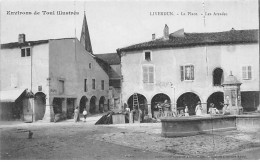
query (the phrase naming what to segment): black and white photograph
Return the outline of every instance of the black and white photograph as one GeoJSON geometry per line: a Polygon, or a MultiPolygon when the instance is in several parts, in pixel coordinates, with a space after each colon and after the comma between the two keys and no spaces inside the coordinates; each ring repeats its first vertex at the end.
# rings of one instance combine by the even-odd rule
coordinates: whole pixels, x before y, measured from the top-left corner
{"type": "Polygon", "coordinates": [[[260,160],[260,80],[259,29],[259,0],[100,0],[0,0],[0,150],[0,160],[160,160],[260,160]]]}

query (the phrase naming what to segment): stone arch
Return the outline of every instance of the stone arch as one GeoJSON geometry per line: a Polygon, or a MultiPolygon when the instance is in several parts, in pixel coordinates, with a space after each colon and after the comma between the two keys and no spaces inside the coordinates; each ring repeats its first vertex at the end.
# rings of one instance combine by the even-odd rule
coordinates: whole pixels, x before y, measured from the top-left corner
{"type": "Polygon", "coordinates": [[[92,96],[90,100],[90,106],[89,111],[91,114],[96,113],[96,97],[94,96],[92,96]]]}
{"type": "Polygon", "coordinates": [[[101,96],[99,102],[99,112],[102,112],[100,113],[104,112],[104,111],[105,97],[103,96],[101,96]]]}
{"type": "Polygon", "coordinates": [[[42,120],[45,114],[46,106],[46,95],[42,92],[37,92],[34,97],[34,106],[35,116],[35,120],[42,120]]]}
{"type": "Polygon", "coordinates": [[[192,92],[186,92],[182,94],[182,96],[181,94],[177,100],[177,107],[178,111],[180,109],[184,109],[185,105],[187,105],[189,109],[189,114],[191,115],[195,115],[195,109],[198,101],[201,101],[200,97],[196,94],[192,92]]]}
{"type": "Polygon", "coordinates": [[[218,110],[221,110],[223,106],[224,100],[224,93],[222,92],[215,92],[213,93],[208,97],[207,102],[207,113],[208,111],[208,110],[210,103],[213,103],[218,110]]]}
{"type": "MultiPolygon", "coordinates": [[[[162,103],[166,100],[167,100],[169,104],[171,104],[171,100],[169,96],[167,94],[161,93],[157,93],[159,94],[154,95],[151,100],[151,106],[152,116],[154,116],[154,111],[158,111],[158,108],[155,107],[156,105],[162,103]]],[[[169,110],[171,108],[170,106],[169,110]]]]}
{"type": "Polygon", "coordinates": [[[212,73],[213,79],[213,86],[221,86],[221,84],[222,84],[224,80],[224,76],[223,69],[219,67],[218,67],[214,69],[212,73]]]}
{"type": "Polygon", "coordinates": [[[84,113],[83,112],[86,107],[88,100],[89,99],[85,96],[82,96],[80,100],[79,107],[79,108],[80,113],[84,113]]]}
{"type": "MultiPolygon", "coordinates": [[[[137,93],[139,104],[139,108],[142,110],[143,114],[148,114],[148,110],[147,99],[144,95],[137,93]]],[[[131,109],[129,110],[133,110],[133,93],[128,99],[127,103],[129,108],[131,109]]]]}

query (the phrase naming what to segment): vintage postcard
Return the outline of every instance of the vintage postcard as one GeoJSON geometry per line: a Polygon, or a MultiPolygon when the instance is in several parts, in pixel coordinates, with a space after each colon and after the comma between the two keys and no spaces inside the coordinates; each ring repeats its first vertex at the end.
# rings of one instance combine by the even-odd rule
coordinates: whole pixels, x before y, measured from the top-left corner
{"type": "Polygon", "coordinates": [[[1,45],[0,64],[0,160],[216,160],[260,160],[260,94],[259,19],[259,0],[140,0],[136,1],[124,0],[14,0],[2,0],[0,4],[0,41],[1,45]]]}

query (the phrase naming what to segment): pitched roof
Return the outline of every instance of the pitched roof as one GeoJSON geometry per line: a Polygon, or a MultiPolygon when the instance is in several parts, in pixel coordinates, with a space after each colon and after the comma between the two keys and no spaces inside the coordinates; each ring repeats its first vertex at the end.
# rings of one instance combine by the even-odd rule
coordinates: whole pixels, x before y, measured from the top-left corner
{"type": "Polygon", "coordinates": [[[107,74],[108,75],[109,75],[109,71],[110,67],[108,63],[107,63],[101,59],[95,56],[94,58],[99,65],[107,74]]]}
{"type": "Polygon", "coordinates": [[[27,46],[31,46],[43,44],[47,43],[51,40],[56,40],[71,39],[76,39],[74,38],[60,38],[58,39],[49,39],[45,40],[29,41],[24,42],[26,43],[13,42],[9,43],[1,44],[1,49],[9,49],[21,47],[27,46]]]}
{"type": "Polygon", "coordinates": [[[237,30],[231,29],[233,30],[221,32],[205,33],[184,33],[183,37],[175,37],[174,33],[170,34],[169,39],[166,39],[162,38],[150,41],[137,44],[122,48],[116,50],[120,53],[122,51],[132,51],[137,50],[154,49],[158,48],[177,47],[186,47],[204,45],[212,45],[231,44],[252,43],[257,43],[258,41],[259,30],[258,29],[246,30],[237,30]]]}
{"type": "Polygon", "coordinates": [[[116,53],[107,53],[103,54],[95,54],[95,56],[106,62],[110,65],[115,65],[120,64],[120,58],[118,54],[116,53]]]}

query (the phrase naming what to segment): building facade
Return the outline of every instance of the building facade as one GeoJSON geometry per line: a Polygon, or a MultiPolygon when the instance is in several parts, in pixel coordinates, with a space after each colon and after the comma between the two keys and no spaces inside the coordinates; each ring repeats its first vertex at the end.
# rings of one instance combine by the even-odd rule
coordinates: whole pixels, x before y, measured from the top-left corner
{"type": "Polygon", "coordinates": [[[103,54],[95,54],[95,56],[107,64],[106,68],[109,76],[109,108],[120,110],[121,108],[121,67],[120,56],[116,53],[107,53],[103,54]]]}
{"type": "Polygon", "coordinates": [[[154,34],[152,41],[142,43],[123,48],[117,50],[121,58],[122,84],[122,100],[131,107],[133,102],[133,94],[138,92],[139,105],[150,117],[156,111],[155,104],[162,103],[166,100],[171,104],[171,109],[182,108],[187,105],[191,115],[195,115],[195,108],[198,101],[201,101],[204,108],[208,108],[210,103],[214,103],[217,108],[221,109],[224,101],[222,84],[226,77],[231,73],[236,76],[238,80],[242,82],[241,89],[241,100],[244,110],[256,110],[259,106],[259,55],[258,30],[232,30],[223,32],[207,33],[185,33],[183,29],[170,34],[168,26],[166,25],[163,32],[163,37],[156,39],[154,34]]]}
{"type": "MultiPolygon", "coordinates": [[[[19,38],[18,42],[3,44],[1,46],[1,99],[1,119],[21,119],[26,121],[45,120],[52,122],[57,114],[61,119],[72,118],[75,107],[79,106],[81,113],[85,107],[89,113],[93,114],[98,112],[102,112],[107,109],[107,105],[109,85],[109,79],[108,75],[96,60],[95,56],[92,53],[91,44],[84,41],[80,41],[76,38],[55,39],[35,41],[26,41],[23,33],[19,38]],[[83,46],[85,42],[87,45],[83,46]]],[[[87,26],[86,21],[83,25],[84,33],[83,31],[84,38],[89,38],[88,32],[84,26],[87,26]]]]}

